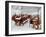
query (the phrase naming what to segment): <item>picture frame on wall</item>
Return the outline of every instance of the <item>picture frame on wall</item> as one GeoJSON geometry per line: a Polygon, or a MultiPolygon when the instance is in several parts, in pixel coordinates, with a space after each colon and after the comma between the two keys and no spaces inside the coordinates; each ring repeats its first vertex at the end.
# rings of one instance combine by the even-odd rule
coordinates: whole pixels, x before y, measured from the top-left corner
{"type": "Polygon", "coordinates": [[[28,2],[16,1],[5,1],[5,35],[8,36],[13,36],[24,35],[28,35],[41,34],[45,34],[45,3],[32,2],[28,2]]]}

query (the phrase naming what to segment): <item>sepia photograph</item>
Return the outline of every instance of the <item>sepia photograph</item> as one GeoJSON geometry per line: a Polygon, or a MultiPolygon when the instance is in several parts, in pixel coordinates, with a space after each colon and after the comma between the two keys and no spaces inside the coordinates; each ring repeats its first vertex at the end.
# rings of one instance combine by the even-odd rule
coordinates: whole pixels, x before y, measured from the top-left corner
{"type": "Polygon", "coordinates": [[[8,25],[6,25],[7,27],[5,28],[9,30],[7,31],[6,29],[6,32],[8,32],[8,34],[6,33],[8,35],[18,35],[21,34],[19,35],[23,34],[21,35],[26,34],[30,34],[28,35],[33,34],[41,34],[45,32],[44,30],[45,30],[44,26],[45,28],[44,20],[44,16],[45,10],[44,12],[45,4],[43,3],[37,3],[25,2],[27,3],[23,2],[8,2],[7,0],[6,5],[6,10],[7,8],[6,12],[8,12],[8,16],[7,14],[8,17],[5,19],[7,19],[6,23],[8,20],[8,25]]]}

